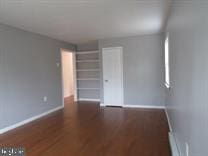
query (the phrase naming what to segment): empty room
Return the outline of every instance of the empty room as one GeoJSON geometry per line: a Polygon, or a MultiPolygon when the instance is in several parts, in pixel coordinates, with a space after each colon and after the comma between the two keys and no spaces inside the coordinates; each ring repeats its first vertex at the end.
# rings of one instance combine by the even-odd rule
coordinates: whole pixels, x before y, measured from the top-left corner
{"type": "Polygon", "coordinates": [[[203,0],[0,0],[0,156],[206,156],[208,152],[208,56],[208,0],[203,0]]]}

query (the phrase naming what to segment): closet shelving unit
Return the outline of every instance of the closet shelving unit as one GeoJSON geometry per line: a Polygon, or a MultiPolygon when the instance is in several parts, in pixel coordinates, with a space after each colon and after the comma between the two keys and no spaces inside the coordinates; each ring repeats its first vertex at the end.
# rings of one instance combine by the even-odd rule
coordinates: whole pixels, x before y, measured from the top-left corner
{"type": "Polygon", "coordinates": [[[99,52],[97,51],[84,51],[80,52],[76,52],[76,60],[77,84],[77,88],[78,100],[83,101],[100,101],[100,76],[99,57],[99,52]]]}

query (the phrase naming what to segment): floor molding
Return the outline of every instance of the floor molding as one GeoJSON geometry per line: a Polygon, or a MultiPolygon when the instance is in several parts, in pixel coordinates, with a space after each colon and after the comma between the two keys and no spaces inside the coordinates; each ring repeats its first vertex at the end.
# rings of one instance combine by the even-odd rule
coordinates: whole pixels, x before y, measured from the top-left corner
{"type": "Polygon", "coordinates": [[[175,138],[173,134],[173,133],[170,132],[169,135],[169,139],[170,145],[172,156],[180,156],[176,142],[175,138]]]}
{"type": "MultiPolygon", "coordinates": [[[[126,104],[121,107],[126,108],[139,108],[152,109],[165,109],[165,106],[158,106],[144,105],[128,105],[126,104]]],[[[106,105],[102,103],[101,102],[100,106],[105,107],[106,105]]]]}
{"type": "Polygon", "coordinates": [[[7,127],[2,129],[0,129],[0,134],[2,134],[14,129],[29,123],[42,117],[54,112],[64,108],[63,106],[60,106],[55,108],[50,110],[38,115],[22,121],[7,127]]]}
{"type": "Polygon", "coordinates": [[[105,107],[106,105],[102,103],[100,103],[101,108],[102,107],[105,107]]]}
{"type": "Polygon", "coordinates": [[[140,108],[153,109],[165,109],[165,106],[159,106],[145,105],[125,105],[122,107],[127,108],[140,108]]]}
{"type": "Polygon", "coordinates": [[[108,107],[123,107],[123,105],[110,104],[108,104],[100,103],[100,106],[103,107],[107,106],[108,107]]]}
{"type": "Polygon", "coordinates": [[[170,118],[168,114],[167,107],[165,107],[165,112],[167,119],[169,127],[170,132],[172,132],[172,127],[170,122],[170,118]]]}

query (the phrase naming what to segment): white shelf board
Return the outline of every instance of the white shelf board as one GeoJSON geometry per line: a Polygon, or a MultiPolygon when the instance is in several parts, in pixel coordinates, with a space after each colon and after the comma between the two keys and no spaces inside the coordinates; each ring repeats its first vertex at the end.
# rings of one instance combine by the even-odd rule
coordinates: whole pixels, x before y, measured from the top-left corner
{"type": "Polygon", "coordinates": [[[89,54],[100,53],[97,51],[86,51],[82,52],[77,52],[75,53],[79,55],[82,54],[80,55],[85,54],[89,54]]]}
{"type": "Polygon", "coordinates": [[[101,79],[95,78],[79,78],[76,80],[81,81],[82,81],[85,80],[83,81],[88,80],[95,80],[99,81],[101,79]]]}
{"type": "Polygon", "coordinates": [[[75,62],[80,63],[93,62],[99,62],[99,60],[78,60],[75,62]]]}
{"type": "Polygon", "coordinates": [[[77,88],[77,90],[100,90],[100,88],[77,88]]]}
{"type": "Polygon", "coordinates": [[[78,101],[87,101],[100,102],[100,99],[96,99],[84,98],[78,98],[78,101]]]}
{"type": "Polygon", "coordinates": [[[101,71],[98,69],[78,69],[75,71],[79,72],[86,71],[84,72],[91,71],[101,71]]]}

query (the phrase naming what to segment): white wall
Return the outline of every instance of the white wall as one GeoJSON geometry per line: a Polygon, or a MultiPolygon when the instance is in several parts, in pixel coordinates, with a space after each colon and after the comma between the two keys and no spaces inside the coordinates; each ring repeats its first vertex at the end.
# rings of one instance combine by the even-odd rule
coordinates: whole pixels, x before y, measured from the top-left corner
{"type": "Polygon", "coordinates": [[[63,83],[64,97],[68,97],[74,95],[74,81],[73,77],[74,79],[73,72],[73,54],[71,52],[64,50],[62,52],[62,71],[63,83]]]}

